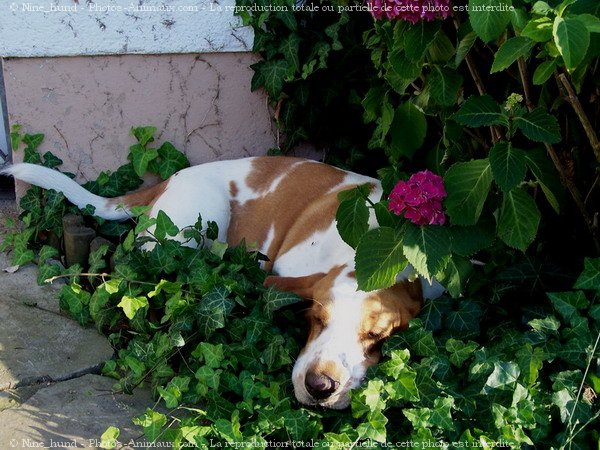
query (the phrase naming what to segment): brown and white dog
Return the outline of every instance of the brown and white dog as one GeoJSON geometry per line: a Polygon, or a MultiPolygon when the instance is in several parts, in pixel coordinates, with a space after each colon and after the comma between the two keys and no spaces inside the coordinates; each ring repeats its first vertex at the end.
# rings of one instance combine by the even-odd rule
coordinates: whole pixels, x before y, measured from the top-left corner
{"type": "MultiPolygon", "coordinates": [[[[360,384],[368,367],[378,362],[379,343],[397,330],[403,329],[420,310],[423,297],[436,297],[444,288],[421,281],[409,282],[410,268],[399,274],[398,283],[390,288],[367,292],[358,290],[354,270],[355,251],[340,238],[335,221],[339,192],[363,184],[371,186],[370,199],[376,203],[383,193],[378,180],[313,161],[288,157],[257,157],[237,160],[212,162],[182,170],[160,184],[118,198],[108,199],[91,194],[62,173],[36,165],[18,164],[7,168],[0,172],[41,187],[61,191],[72,203],[81,208],[89,204],[96,208],[96,215],[109,220],[123,220],[130,217],[129,208],[139,205],[151,205],[150,215],[154,216],[162,209],[180,229],[194,224],[199,214],[205,219],[215,221],[219,227],[219,239],[233,245],[244,239],[269,258],[265,268],[275,274],[267,278],[266,284],[296,293],[311,302],[308,314],[310,327],[307,342],[295,363],[292,378],[296,397],[301,403],[339,409],[347,407],[350,399],[349,391],[360,384]]],[[[373,215],[369,224],[377,226],[373,215]]]]}

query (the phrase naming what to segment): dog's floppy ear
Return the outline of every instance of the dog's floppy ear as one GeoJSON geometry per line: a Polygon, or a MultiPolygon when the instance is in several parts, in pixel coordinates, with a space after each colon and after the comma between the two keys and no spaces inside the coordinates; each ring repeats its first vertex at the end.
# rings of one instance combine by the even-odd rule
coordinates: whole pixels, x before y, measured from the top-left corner
{"type": "Polygon", "coordinates": [[[280,290],[292,292],[305,299],[313,299],[314,289],[317,282],[324,278],[327,274],[323,273],[318,273],[300,277],[294,277],[268,276],[263,284],[267,287],[272,286],[280,290]]]}

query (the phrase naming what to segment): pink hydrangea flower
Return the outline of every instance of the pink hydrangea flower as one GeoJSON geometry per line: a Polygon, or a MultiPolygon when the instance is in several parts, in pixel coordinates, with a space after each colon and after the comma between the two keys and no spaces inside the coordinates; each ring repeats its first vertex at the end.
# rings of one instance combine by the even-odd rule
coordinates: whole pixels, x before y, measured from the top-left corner
{"type": "Polygon", "coordinates": [[[375,19],[380,20],[384,18],[391,19],[398,19],[408,21],[412,23],[422,20],[431,21],[442,18],[447,18],[451,13],[450,0],[367,0],[371,13],[375,19]]]}
{"type": "Polygon", "coordinates": [[[417,225],[444,225],[446,217],[443,211],[442,201],[447,195],[446,191],[443,184],[443,178],[427,170],[426,170],[414,174],[406,181],[399,181],[393,189],[389,197],[389,210],[398,215],[404,214],[404,217],[417,225]]]}

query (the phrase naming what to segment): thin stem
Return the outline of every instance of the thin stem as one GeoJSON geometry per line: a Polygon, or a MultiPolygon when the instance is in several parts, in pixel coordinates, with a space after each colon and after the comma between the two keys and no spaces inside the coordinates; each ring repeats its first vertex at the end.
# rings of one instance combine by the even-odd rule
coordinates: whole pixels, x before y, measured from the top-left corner
{"type": "Polygon", "coordinates": [[[518,67],[524,94],[526,105],[529,111],[532,111],[534,108],[534,104],[532,100],[531,88],[529,82],[528,74],[527,70],[527,66],[523,57],[519,57],[517,61],[518,63],[518,67]]]}
{"type": "Polygon", "coordinates": [[[600,142],[593,127],[582,106],[574,90],[565,74],[559,74],[558,79],[566,92],[565,98],[570,105],[572,106],[582,125],[590,143],[595,156],[598,162],[600,162],[600,142]]]}

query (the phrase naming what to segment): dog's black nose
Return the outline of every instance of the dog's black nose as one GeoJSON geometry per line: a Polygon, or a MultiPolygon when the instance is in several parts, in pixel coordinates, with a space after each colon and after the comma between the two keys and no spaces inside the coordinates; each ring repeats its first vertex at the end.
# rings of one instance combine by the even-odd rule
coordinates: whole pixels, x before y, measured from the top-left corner
{"type": "Polygon", "coordinates": [[[305,379],[305,387],[310,395],[317,400],[322,400],[331,396],[339,384],[340,383],[324,374],[319,374],[312,372],[307,372],[305,379]]]}

